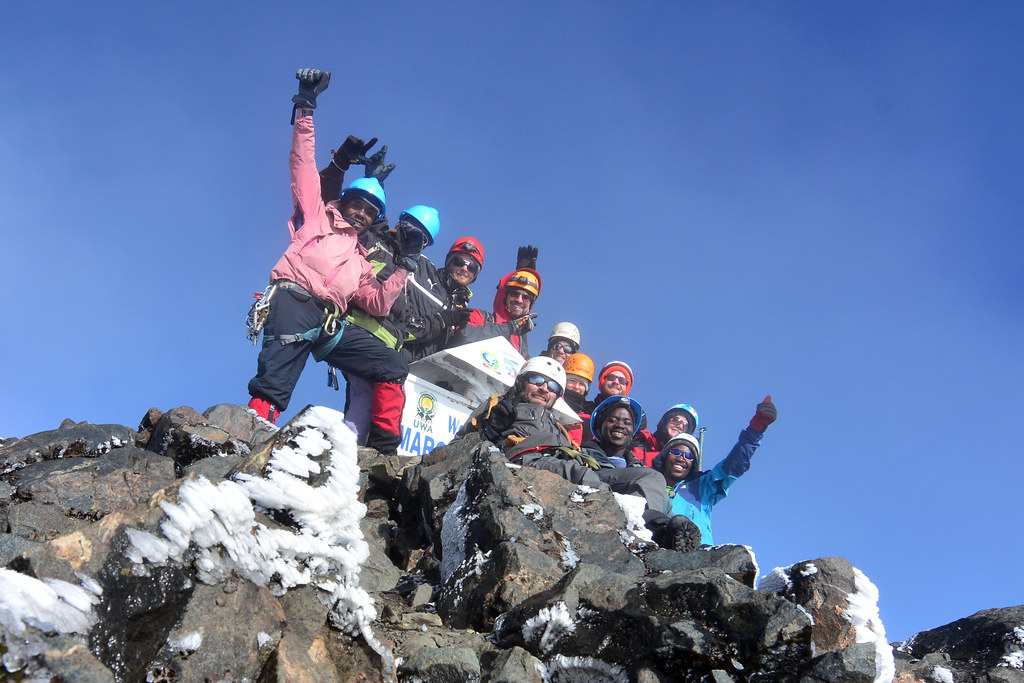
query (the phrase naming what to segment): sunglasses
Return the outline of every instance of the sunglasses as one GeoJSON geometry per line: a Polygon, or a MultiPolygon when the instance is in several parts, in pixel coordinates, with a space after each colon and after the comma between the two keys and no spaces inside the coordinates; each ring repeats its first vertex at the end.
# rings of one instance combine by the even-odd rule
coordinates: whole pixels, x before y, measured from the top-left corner
{"type": "Polygon", "coordinates": [[[547,378],[539,374],[531,374],[526,377],[527,383],[539,387],[546,385],[547,390],[557,395],[561,395],[562,389],[558,382],[547,378]]]}
{"type": "Polygon", "coordinates": [[[693,453],[687,452],[678,448],[674,448],[668,451],[668,455],[677,457],[681,457],[688,461],[692,461],[695,457],[693,453]]]}
{"type": "Polygon", "coordinates": [[[456,255],[451,257],[449,263],[457,269],[463,267],[469,270],[470,273],[477,274],[480,270],[480,265],[473,259],[469,259],[456,255]]]}
{"type": "Polygon", "coordinates": [[[622,385],[627,385],[627,380],[624,376],[618,375],[610,374],[605,376],[604,381],[607,382],[613,382],[622,385]]]}
{"type": "Polygon", "coordinates": [[[531,293],[521,289],[517,288],[513,288],[508,290],[507,291],[507,297],[514,299],[522,299],[528,301],[533,302],[535,298],[531,293]]]}
{"type": "Polygon", "coordinates": [[[577,351],[572,343],[554,341],[549,344],[549,350],[554,352],[560,350],[570,355],[574,354],[577,351]]]}
{"type": "Polygon", "coordinates": [[[670,418],[667,424],[672,426],[685,427],[689,425],[688,419],[682,416],[677,416],[670,418]]]}

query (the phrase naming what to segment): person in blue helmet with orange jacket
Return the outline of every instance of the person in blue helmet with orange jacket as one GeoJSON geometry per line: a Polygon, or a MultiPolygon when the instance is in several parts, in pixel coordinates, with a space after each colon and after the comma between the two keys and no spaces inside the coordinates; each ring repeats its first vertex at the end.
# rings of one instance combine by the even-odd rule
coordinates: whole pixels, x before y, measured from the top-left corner
{"type": "Polygon", "coordinates": [[[690,518],[701,531],[701,543],[708,546],[714,544],[711,525],[712,508],[726,497],[732,484],[749,469],[751,459],[767,427],[777,419],[777,410],[769,394],[757,407],[748,427],[742,430],[737,442],[726,457],[709,471],[701,471],[701,449],[696,437],[686,432],[681,432],[670,438],[652,464],[653,469],[660,471],[664,476],[672,513],[690,518]]]}

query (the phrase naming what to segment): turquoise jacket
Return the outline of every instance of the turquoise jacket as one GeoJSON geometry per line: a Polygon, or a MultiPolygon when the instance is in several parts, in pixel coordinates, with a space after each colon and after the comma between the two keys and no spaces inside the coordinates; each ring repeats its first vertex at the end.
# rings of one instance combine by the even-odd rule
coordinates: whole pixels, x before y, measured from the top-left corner
{"type": "MultiPolygon", "coordinates": [[[[726,457],[712,469],[690,477],[668,488],[668,493],[673,515],[686,515],[698,526],[702,534],[702,544],[713,545],[711,524],[712,510],[713,506],[726,497],[729,488],[737,479],[749,469],[751,458],[758,446],[763,433],[748,427],[742,430],[738,441],[726,457]]],[[[660,470],[664,459],[662,454],[658,454],[651,466],[660,470]]]]}

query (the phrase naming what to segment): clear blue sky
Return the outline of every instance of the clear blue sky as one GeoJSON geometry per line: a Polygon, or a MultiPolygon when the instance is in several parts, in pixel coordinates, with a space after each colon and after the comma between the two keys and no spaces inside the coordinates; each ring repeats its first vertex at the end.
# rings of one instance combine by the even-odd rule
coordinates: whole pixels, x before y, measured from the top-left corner
{"type": "MultiPolygon", "coordinates": [[[[1020,604],[1022,448],[1013,427],[1023,416],[1022,97],[1024,6],[1014,3],[589,3],[327,3],[263,9],[263,3],[39,3],[7,5],[0,21],[0,269],[7,286],[0,347],[0,436],[20,436],[57,427],[63,418],[136,426],[147,409],[244,402],[257,351],[245,340],[243,315],[287,243],[289,117],[297,67],[321,67],[335,73],[316,114],[321,162],[347,133],[381,137],[398,167],[386,184],[393,213],[418,202],[438,207],[443,225],[434,259],[459,235],[477,235],[488,252],[475,300],[489,308],[497,276],[512,269],[518,244],[537,244],[544,281],[535,346],[560,319],[576,321],[594,360],[626,359],[638,376],[633,393],[655,418],[674,402],[695,404],[708,428],[706,462],[723,457],[762,396],[771,392],[780,410],[749,472],[715,511],[715,539],[752,545],[763,571],[807,559],[843,554],[879,586],[881,615],[891,641],[991,607],[1020,604]]],[[[308,368],[288,414],[308,402],[341,407],[320,366],[308,368]]]]}

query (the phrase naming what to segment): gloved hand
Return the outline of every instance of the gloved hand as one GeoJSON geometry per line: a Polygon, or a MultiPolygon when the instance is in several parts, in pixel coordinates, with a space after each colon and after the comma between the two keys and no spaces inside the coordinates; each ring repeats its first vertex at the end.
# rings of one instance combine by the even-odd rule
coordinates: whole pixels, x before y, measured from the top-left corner
{"type": "Polygon", "coordinates": [[[377,143],[377,138],[373,138],[367,143],[355,136],[349,135],[339,148],[333,152],[333,163],[339,167],[343,171],[348,169],[351,164],[367,164],[368,160],[365,154],[377,143]]]}
{"type": "Polygon", "coordinates": [[[758,404],[755,415],[750,421],[750,427],[756,431],[763,433],[769,425],[777,419],[777,410],[771,399],[771,395],[765,397],[764,401],[758,404]]]}
{"type": "Polygon", "coordinates": [[[537,314],[531,314],[514,319],[511,321],[513,329],[518,331],[521,334],[525,334],[531,331],[535,328],[535,319],[537,318],[537,314]]]}
{"type": "Polygon", "coordinates": [[[400,221],[396,226],[396,230],[398,239],[396,261],[398,266],[411,272],[415,270],[417,261],[425,242],[425,235],[420,228],[406,221],[400,221]]]}
{"type": "Polygon", "coordinates": [[[457,308],[444,309],[436,313],[442,324],[445,329],[457,329],[465,326],[468,322],[472,313],[471,309],[455,307],[457,308]]]}
{"type": "Polygon", "coordinates": [[[301,69],[296,72],[296,77],[299,81],[298,93],[291,99],[297,107],[312,109],[317,108],[316,97],[327,88],[329,83],[331,72],[312,69],[301,69]]]}
{"type": "Polygon", "coordinates": [[[517,382],[505,393],[491,409],[489,414],[481,431],[482,437],[499,445],[502,434],[512,427],[515,422],[517,414],[517,407],[524,397],[517,382]]]}
{"type": "Polygon", "coordinates": [[[518,248],[517,266],[517,270],[525,268],[536,270],[537,260],[539,249],[532,245],[525,245],[518,248]]]}
{"type": "Polygon", "coordinates": [[[385,164],[385,158],[387,151],[387,145],[383,145],[377,152],[364,160],[365,166],[364,177],[368,178],[372,177],[383,183],[386,178],[395,167],[395,164],[385,164]]]}

